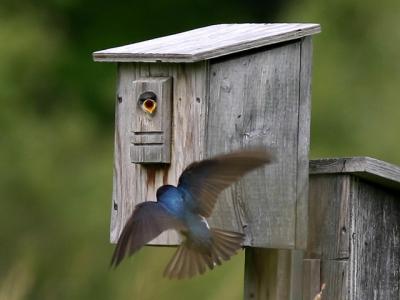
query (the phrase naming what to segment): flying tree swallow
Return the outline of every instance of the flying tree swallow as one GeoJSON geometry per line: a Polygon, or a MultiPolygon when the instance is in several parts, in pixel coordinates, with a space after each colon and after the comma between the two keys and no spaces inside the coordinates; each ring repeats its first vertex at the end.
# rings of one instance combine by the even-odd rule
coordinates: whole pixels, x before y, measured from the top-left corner
{"type": "Polygon", "coordinates": [[[111,262],[111,266],[117,267],[122,259],[133,254],[150,241],[166,230],[173,229],[179,232],[183,237],[183,241],[168,264],[164,272],[164,276],[177,279],[190,278],[198,274],[203,274],[207,269],[211,269],[229,259],[241,248],[244,240],[244,234],[210,227],[206,219],[211,215],[219,194],[226,188],[237,181],[247,173],[272,161],[272,156],[268,150],[258,148],[238,151],[191,163],[182,173],[179,179],[177,187],[170,185],[164,185],[158,188],[156,195],[157,201],[148,201],[137,204],[132,214],[125,224],[116,246],[111,262]]]}

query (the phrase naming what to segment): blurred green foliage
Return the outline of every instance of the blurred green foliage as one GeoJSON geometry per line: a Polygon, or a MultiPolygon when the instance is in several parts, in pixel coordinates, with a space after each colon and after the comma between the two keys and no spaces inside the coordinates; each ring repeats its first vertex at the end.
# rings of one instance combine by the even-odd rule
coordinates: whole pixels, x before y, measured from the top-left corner
{"type": "Polygon", "coordinates": [[[243,254],[204,276],[188,281],[168,281],[161,278],[161,273],[173,250],[162,248],[146,248],[115,271],[107,270],[113,247],[108,243],[112,169],[115,68],[113,64],[92,63],[91,56],[93,51],[173,33],[211,24],[229,22],[314,22],[322,24],[323,33],[315,37],[314,52],[313,98],[311,150],[312,157],[331,156],[368,155],[400,164],[400,143],[399,139],[400,111],[399,93],[400,71],[400,28],[398,24],[400,1],[384,0],[378,4],[371,0],[333,1],[319,1],[313,0],[264,2],[259,0],[185,1],[180,0],[144,2],[122,1],[115,3],[84,0],[45,0],[41,2],[2,0],[0,7],[0,294],[0,300],[39,299],[225,299],[242,299],[243,254]]]}

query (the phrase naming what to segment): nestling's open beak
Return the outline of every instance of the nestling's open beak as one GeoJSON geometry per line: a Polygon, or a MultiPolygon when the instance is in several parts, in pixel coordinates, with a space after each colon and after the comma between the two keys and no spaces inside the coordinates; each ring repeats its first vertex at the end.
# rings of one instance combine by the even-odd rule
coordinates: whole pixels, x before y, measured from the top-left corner
{"type": "Polygon", "coordinates": [[[146,112],[150,114],[152,114],[155,110],[157,106],[157,102],[152,99],[146,99],[143,103],[142,105],[142,109],[146,112]]]}

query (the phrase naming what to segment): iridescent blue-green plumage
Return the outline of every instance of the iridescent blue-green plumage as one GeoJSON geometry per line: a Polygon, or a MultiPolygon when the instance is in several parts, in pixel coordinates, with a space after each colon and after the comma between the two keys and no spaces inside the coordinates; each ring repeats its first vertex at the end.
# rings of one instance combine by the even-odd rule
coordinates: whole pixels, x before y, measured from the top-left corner
{"type": "Polygon", "coordinates": [[[126,255],[131,255],[165,230],[174,229],[180,232],[185,238],[166,268],[164,275],[170,278],[185,278],[204,273],[207,269],[212,269],[216,265],[221,264],[223,260],[227,260],[239,250],[244,239],[244,234],[214,228],[210,228],[206,220],[211,214],[218,196],[223,190],[235,182],[247,173],[271,161],[271,154],[266,149],[249,149],[222,155],[209,159],[190,164],[181,174],[177,187],[170,185],[161,186],[157,191],[157,202],[148,201],[136,205],[134,211],[128,220],[121,234],[112,258],[111,264],[117,266],[126,255]]]}

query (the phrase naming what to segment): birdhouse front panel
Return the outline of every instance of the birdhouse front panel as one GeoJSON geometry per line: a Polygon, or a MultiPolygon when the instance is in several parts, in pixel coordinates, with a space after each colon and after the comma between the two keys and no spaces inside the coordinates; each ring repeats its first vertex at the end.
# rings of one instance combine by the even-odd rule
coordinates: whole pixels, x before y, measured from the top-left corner
{"type": "MultiPolygon", "coordinates": [[[[113,244],[117,241],[125,223],[131,214],[136,204],[145,201],[156,201],[156,188],[168,183],[176,185],[180,174],[187,165],[204,157],[204,147],[199,146],[204,144],[205,132],[206,96],[207,66],[204,62],[189,64],[122,63],[118,64],[118,72],[116,105],[114,165],[114,177],[111,220],[111,232],[110,239],[113,244]],[[148,134],[148,131],[163,131],[164,143],[167,136],[166,131],[168,125],[170,129],[170,148],[165,150],[170,152],[170,163],[149,163],[133,162],[138,158],[149,158],[151,151],[155,152],[159,148],[151,149],[154,145],[134,145],[138,137],[152,139],[152,143],[157,142],[156,138],[160,138],[160,134],[148,134]],[[138,103],[138,98],[143,92],[152,91],[157,95],[162,89],[165,101],[170,95],[171,99],[162,118],[147,116],[138,103]],[[142,146],[143,153],[139,155],[132,153],[137,146],[142,146]],[[135,136],[135,131],[143,133],[135,136]]],[[[177,245],[181,240],[175,231],[168,231],[152,242],[153,244],[170,245],[177,245]]],[[[162,154],[166,152],[156,152],[162,154]]]]}
{"type": "MultiPolygon", "coordinates": [[[[95,60],[118,62],[118,80],[116,109],[115,158],[111,235],[111,241],[116,242],[126,221],[137,204],[144,201],[156,201],[156,189],[165,184],[178,185],[178,179],[184,168],[194,161],[243,148],[264,147],[275,155],[274,163],[249,173],[239,182],[222,193],[209,220],[210,226],[246,233],[244,244],[248,246],[291,249],[296,248],[304,249],[306,244],[309,130],[310,104],[311,34],[320,32],[317,24],[223,24],[198,29],[183,33],[93,53],[95,60]]],[[[164,233],[150,243],[159,245],[177,245],[180,241],[178,234],[172,231],[164,233]]]]}
{"type": "Polygon", "coordinates": [[[132,92],[120,97],[132,102],[137,102],[132,118],[131,143],[131,161],[134,163],[170,163],[171,136],[172,86],[172,77],[148,77],[135,80],[132,83],[132,92]]]}

